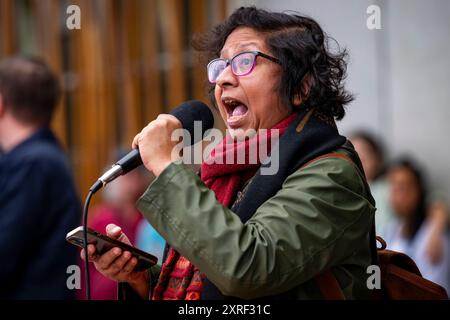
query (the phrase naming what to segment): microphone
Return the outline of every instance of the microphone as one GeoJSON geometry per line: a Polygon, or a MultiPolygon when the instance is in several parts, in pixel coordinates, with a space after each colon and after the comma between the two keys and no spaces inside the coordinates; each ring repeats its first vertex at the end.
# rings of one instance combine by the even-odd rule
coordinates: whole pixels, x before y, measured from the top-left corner
{"type": "MultiPolygon", "coordinates": [[[[202,139],[204,132],[213,127],[214,123],[214,118],[209,108],[202,102],[196,100],[192,100],[183,103],[171,112],[170,114],[176,117],[181,123],[183,128],[189,132],[191,140],[187,141],[188,145],[194,144],[202,139]],[[201,121],[201,135],[195,134],[194,129],[194,125],[196,121],[201,121]]],[[[110,182],[120,176],[125,174],[139,166],[143,163],[138,149],[134,149],[118,161],[95,182],[89,190],[94,193],[110,182]]]]}

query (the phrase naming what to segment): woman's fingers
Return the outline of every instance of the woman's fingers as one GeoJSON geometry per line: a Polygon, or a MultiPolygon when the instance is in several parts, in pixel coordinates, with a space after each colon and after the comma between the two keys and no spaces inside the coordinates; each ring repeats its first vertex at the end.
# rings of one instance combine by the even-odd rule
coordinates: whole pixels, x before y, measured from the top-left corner
{"type": "Polygon", "coordinates": [[[119,226],[112,224],[108,224],[106,227],[106,232],[107,236],[125,243],[131,245],[131,243],[126,235],[124,234],[119,226]]]}
{"type": "Polygon", "coordinates": [[[127,251],[126,251],[115,260],[110,264],[109,268],[108,273],[114,276],[114,275],[118,275],[118,274],[123,272],[123,268],[132,257],[131,253],[127,251]]]}
{"type": "Polygon", "coordinates": [[[138,141],[140,133],[138,134],[137,134],[134,138],[132,142],[132,148],[134,149],[138,148],[138,141]]]}
{"type": "MultiPolygon", "coordinates": [[[[94,245],[90,244],[88,246],[88,259],[90,262],[94,262],[96,269],[109,278],[118,281],[123,281],[132,272],[137,263],[137,258],[133,257],[129,251],[123,251],[120,247],[115,247],[107,251],[106,253],[99,255],[94,245]]],[[[119,226],[110,223],[106,228],[106,232],[109,237],[131,245],[130,241],[119,226]]],[[[81,250],[80,256],[84,261],[84,250],[81,250]]]]}
{"type": "Polygon", "coordinates": [[[122,251],[119,247],[114,247],[99,257],[95,264],[96,264],[96,268],[100,270],[101,271],[106,271],[117,258],[122,255],[122,251]]]}
{"type": "Polygon", "coordinates": [[[109,224],[106,226],[106,230],[107,236],[108,236],[115,239],[119,238],[122,233],[122,231],[120,227],[114,224],[109,224]]]}
{"type": "MultiPolygon", "coordinates": [[[[97,253],[94,245],[90,244],[88,246],[88,260],[91,262],[96,262],[96,261],[99,257],[97,253]]],[[[80,253],[80,256],[82,260],[85,260],[85,252],[83,248],[80,253]]]]}
{"type": "MultiPolygon", "coordinates": [[[[95,246],[93,249],[88,246],[89,261],[94,262],[96,269],[109,278],[118,281],[122,281],[132,272],[137,263],[137,258],[132,256],[132,254],[128,251],[123,251],[117,247],[113,248],[102,255],[101,256],[95,253],[95,246]]],[[[84,250],[81,250],[80,256],[84,261],[84,250]]]]}
{"type": "Polygon", "coordinates": [[[131,273],[134,269],[137,264],[137,259],[136,257],[132,257],[123,267],[121,272],[124,273],[131,273]]]}

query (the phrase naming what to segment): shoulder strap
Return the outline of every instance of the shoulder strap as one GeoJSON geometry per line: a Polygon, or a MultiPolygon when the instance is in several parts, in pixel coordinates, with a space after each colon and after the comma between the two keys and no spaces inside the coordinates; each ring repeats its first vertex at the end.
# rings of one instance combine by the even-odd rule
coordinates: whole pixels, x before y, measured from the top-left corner
{"type": "MultiPolygon", "coordinates": [[[[357,169],[358,173],[362,180],[365,186],[366,190],[371,190],[367,182],[364,170],[361,162],[358,157],[352,157],[341,153],[333,152],[322,155],[311,160],[299,168],[301,169],[314,162],[321,159],[326,158],[335,157],[343,159],[353,164],[357,169]]],[[[378,264],[378,256],[377,252],[375,222],[375,218],[374,216],[369,238],[370,244],[371,256],[372,264],[378,264]]],[[[352,143],[347,140],[345,144],[340,147],[350,153],[353,148],[352,143]]],[[[370,200],[374,205],[375,203],[369,191],[370,200]]]]}
{"type": "MultiPolygon", "coordinates": [[[[345,300],[345,297],[336,278],[330,269],[318,275],[314,278],[324,299],[327,300],[345,300]]],[[[353,164],[357,169],[359,174],[363,181],[367,190],[370,190],[365,175],[362,165],[358,157],[357,161],[351,157],[341,153],[336,152],[332,152],[317,157],[311,160],[302,166],[301,166],[299,170],[318,160],[325,158],[335,157],[343,159],[353,164]]],[[[372,264],[378,264],[378,259],[375,234],[375,220],[373,219],[372,227],[369,236],[372,264]]],[[[343,149],[347,149],[344,144],[343,149]]]]}

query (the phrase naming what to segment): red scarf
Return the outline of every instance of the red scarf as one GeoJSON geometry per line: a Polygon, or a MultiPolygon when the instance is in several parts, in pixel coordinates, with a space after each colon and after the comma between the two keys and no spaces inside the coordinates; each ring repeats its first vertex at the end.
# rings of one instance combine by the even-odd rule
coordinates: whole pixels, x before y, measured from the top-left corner
{"type": "MultiPolygon", "coordinates": [[[[207,187],[214,191],[217,199],[223,206],[230,207],[235,199],[237,193],[246,181],[255,175],[261,164],[259,157],[254,158],[250,158],[249,151],[258,151],[257,155],[259,155],[259,148],[266,147],[268,155],[270,152],[271,130],[279,129],[279,137],[285,132],[291,122],[296,118],[296,114],[294,113],[277,124],[265,135],[258,134],[241,142],[237,142],[228,135],[224,139],[212,152],[210,157],[202,163],[201,170],[201,178],[207,187]],[[239,163],[238,154],[245,154],[245,159],[244,163],[239,163]],[[227,164],[228,160],[233,160],[232,164],[227,164]]],[[[157,285],[155,286],[152,298],[154,300],[200,300],[204,275],[184,257],[170,247],[167,257],[162,266],[157,285]]]]}

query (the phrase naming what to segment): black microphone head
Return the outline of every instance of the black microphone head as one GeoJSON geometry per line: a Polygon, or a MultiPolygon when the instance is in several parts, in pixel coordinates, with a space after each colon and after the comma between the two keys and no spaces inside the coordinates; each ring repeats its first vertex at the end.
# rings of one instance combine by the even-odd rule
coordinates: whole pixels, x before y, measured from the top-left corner
{"type": "Polygon", "coordinates": [[[213,115],[211,111],[207,105],[200,101],[195,100],[191,100],[183,103],[173,110],[170,114],[176,117],[181,123],[183,128],[189,132],[191,137],[191,141],[187,141],[185,136],[185,145],[190,145],[196,143],[202,139],[205,132],[213,127],[214,123],[214,119],[213,115]],[[195,132],[195,122],[201,122],[196,124],[199,129],[201,126],[201,132],[195,132]]]}

